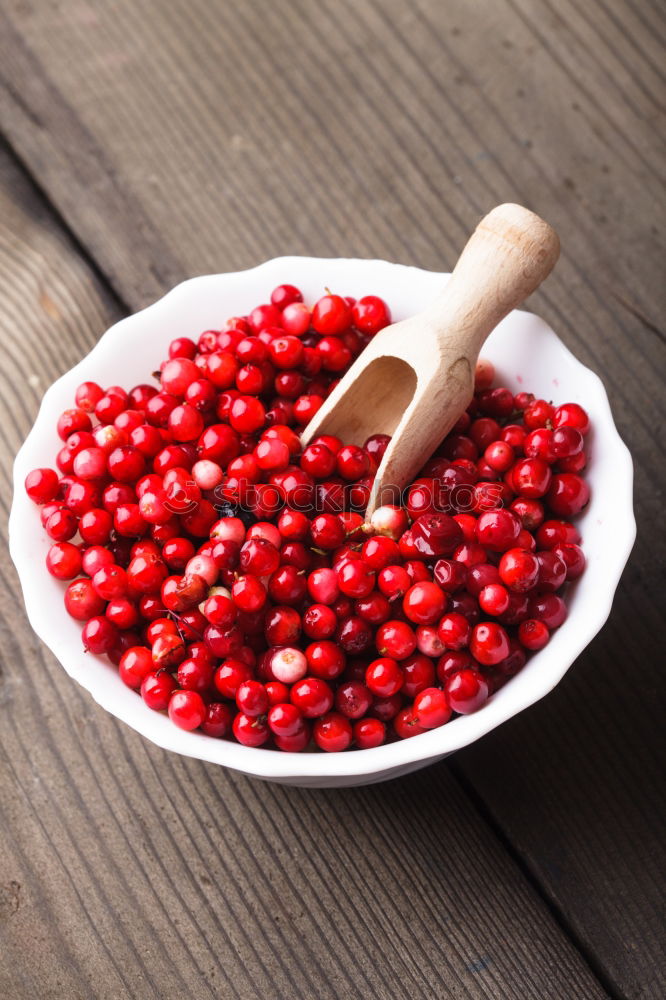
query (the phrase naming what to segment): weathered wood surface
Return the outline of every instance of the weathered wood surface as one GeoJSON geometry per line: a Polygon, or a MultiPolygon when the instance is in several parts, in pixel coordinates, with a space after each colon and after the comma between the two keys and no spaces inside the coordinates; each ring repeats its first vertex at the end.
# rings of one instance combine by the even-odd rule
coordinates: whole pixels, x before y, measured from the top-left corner
{"type": "MultiPolygon", "coordinates": [[[[572,988],[583,998],[607,995],[532,886],[446,768],[380,788],[333,793],[278,788],[230,776],[217,768],[163,753],[109,717],[75,686],[32,634],[17,601],[18,583],[5,553],[1,565],[0,631],[3,647],[0,789],[0,995],[13,998],[62,997],[269,997],[338,998],[523,997],[526,982],[537,996],[557,999],[572,988]]],[[[32,191],[4,156],[0,161],[0,253],[1,343],[12,359],[0,397],[7,444],[2,475],[3,543],[10,492],[10,459],[34,416],[43,386],[75,361],[120,310],[32,191]]]]}
{"type": "MultiPolygon", "coordinates": [[[[551,697],[444,766],[384,788],[336,794],[263,788],[157,752],[106,718],[74,689],[5,606],[5,690],[12,691],[17,739],[8,752],[22,796],[14,820],[29,903],[11,924],[10,983],[29,993],[35,984],[57,995],[57,964],[72,995],[119,995],[125,974],[139,995],[207,989],[253,997],[268,974],[281,990],[306,996],[363,987],[367,995],[593,995],[595,987],[566,941],[571,939],[612,995],[661,998],[666,990],[662,892],[664,857],[663,715],[660,514],[663,483],[663,215],[662,136],[664,11],[657,4],[618,0],[494,0],[319,2],[103,3],[9,1],[2,33],[0,124],[21,159],[125,305],[136,309],[188,274],[246,266],[279,253],[379,256],[436,268],[449,267],[477,218],[496,201],[521,200],[557,226],[564,250],[557,272],[532,304],[607,384],[619,427],[635,456],[639,539],[608,626],[551,697]],[[489,821],[534,883],[530,891],[482,821],[489,821]],[[549,899],[562,932],[539,904],[537,891],[549,899]],[[342,820],[344,850],[338,855],[331,832],[342,820]],[[532,923],[539,945],[530,956],[526,940],[532,923]],[[268,814],[280,833],[267,841],[268,814]]],[[[45,382],[70,365],[119,307],[28,198],[9,228],[54,267],[64,306],[24,308],[16,269],[24,252],[2,256],[0,276],[14,292],[4,326],[19,363],[45,382]]],[[[15,378],[0,393],[15,422],[10,452],[27,428],[40,386],[17,403],[15,378]]],[[[16,875],[8,874],[6,912],[13,914],[16,875]]]]}

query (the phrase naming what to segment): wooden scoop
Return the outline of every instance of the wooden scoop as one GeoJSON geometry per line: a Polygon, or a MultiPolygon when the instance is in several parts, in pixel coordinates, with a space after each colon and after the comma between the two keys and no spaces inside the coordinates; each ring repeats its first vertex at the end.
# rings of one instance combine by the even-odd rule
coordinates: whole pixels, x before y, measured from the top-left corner
{"type": "Polygon", "coordinates": [[[368,518],[379,504],[399,502],[401,491],[414,477],[468,405],[473,395],[475,366],[483,343],[499,321],[526,299],[550,273],[559,255],[559,240],[554,230],[534,213],[514,203],[498,206],[482,219],[464,249],[443,292],[431,305],[415,316],[389,326],[373,338],[301,434],[304,446],[321,433],[335,434],[346,443],[362,444],[370,436],[381,432],[392,436],[374,481],[366,514],[368,518]]]}

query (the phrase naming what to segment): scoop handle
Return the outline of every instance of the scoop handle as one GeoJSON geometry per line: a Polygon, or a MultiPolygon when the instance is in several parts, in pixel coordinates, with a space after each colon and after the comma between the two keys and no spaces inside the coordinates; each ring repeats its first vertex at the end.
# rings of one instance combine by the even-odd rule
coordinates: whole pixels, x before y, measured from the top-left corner
{"type": "Polygon", "coordinates": [[[474,363],[484,341],[500,320],[525,300],[550,273],[559,256],[560,246],[559,239],[553,228],[536,214],[517,204],[507,203],[496,207],[481,220],[467,243],[443,292],[426,311],[450,351],[456,341],[462,354],[474,363]]]}

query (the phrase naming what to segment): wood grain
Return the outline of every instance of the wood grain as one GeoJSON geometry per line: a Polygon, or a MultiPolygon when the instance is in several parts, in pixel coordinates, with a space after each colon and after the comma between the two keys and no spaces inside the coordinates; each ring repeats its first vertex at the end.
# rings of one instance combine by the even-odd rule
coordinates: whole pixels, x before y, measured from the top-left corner
{"type": "MultiPolygon", "coordinates": [[[[659,775],[664,688],[658,669],[665,635],[658,605],[662,548],[653,531],[660,521],[663,462],[663,353],[663,46],[666,31],[663,6],[632,0],[476,0],[399,0],[248,2],[96,3],[79,0],[34,5],[8,0],[0,70],[4,83],[0,120],[17,152],[127,305],[136,309],[185,275],[245,266],[279,253],[378,256],[438,269],[452,265],[468,231],[494,202],[525,202],[559,231],[564,251],[556,273],[532,305],[606,382],[618,424],[635,457],[639,538],[610,623],[552,696],[478,745],[456,756],[452,770],[544,893],[608,987],[618,997],[661,997],[666,990],[658,876],[663,860],[663,782],[659,775]]],[[[433,794],[440,805],[438,833],[446,826],[444,796],[460,802],[445,765],[407,783],[336,797],[260,790],[273,803],[320,803],[338,811],[404,799],[418,813],[433,794]]],[[[180,774],[180,789],[207,770],[185,762],[169,763],[125,733],[116,736],[141,765],[180,774]]],[[[243,784],[213,773],[208,780],[227,794],[243,784]]],[[[235,813],[239,831],[257,815],[244,804],[235,813]]],[[[126,792],[115,791],[114,809],[127,820],[126,792]]],[[[183,812],[179,791],[168,815],[172,827],[183,812]]],[[[393,965],[379,989],[405,981],[393,965]]],[[[427,835],[411,816],[402,834],[427,835]]],[[[138,863],[128,884],[146,886],[138,863]]],[[[184,923],[186,939],[200,942],[193,924],[184,923]]],[[[420,877],[434,862],[423,848],[420,877]]],[[[98,719],[99,732],[117,732],[110,722],[98,719]]],[[[54,734],[60,753],[76,751],[54,734]]],[[[21,346],[35,357],[53,349],[21,346]]],[[[377,853],[367,853],[368,870],[377,867],[377,853]]],[[[99,751],[87,746],[93,772],[99,751]]],[[[336,920],[330,895],[323,907],[336,920]]],[[[369,830],[366,810],[358,829],[369,830]]]]}
{"type": "MultiPolygon", "coordinates": [[[[537,996],[558,998],[571,989],[587,999],[606,995],[571,942],[447,769],[435,768],[418,778],[350,792],[309,792],[254,783],[156,749],[109,717],[76,687],[33,636],[17,603],[17,582],[6,553],[0,558],[0,630],[4,664],[0,682],[2,726],[0,781],[0,994],[18,1000],[35,998],[199,997],[392,998],[523,998],[526,982],[537,996]]],[[[43,386],[75,360],[120,310],[3,152],[0,158],[0,285],[0,348],[11,356],[11,374],[0,394],[6,449],[2,473],[2,543],[10,494],[10,459],[33,418],[43,386]]]]}

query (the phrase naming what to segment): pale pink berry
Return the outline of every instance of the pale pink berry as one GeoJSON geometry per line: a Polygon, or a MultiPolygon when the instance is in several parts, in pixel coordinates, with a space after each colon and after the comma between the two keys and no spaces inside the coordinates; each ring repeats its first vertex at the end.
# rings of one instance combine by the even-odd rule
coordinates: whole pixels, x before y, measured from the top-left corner
{"type": "Polygon", "coordinates": [[[406,512],[401,508],[394,505],[387,505],[379,506],[372,514],[370,520],[370,525],[374,533],[384,535],[397,541],[408,527],[408,520],[406,512]]]}
{"type": "Polygon", "coordinates": [[[275,679],[286,684],[292,684],[304,677],[308,666],[305,654],[299,649],[292,647],[285,647],[275,651],[270,662],[271,669],[275,679]]]}
{"type": "Polygon", "coordinates": [[[197,462],[192,466],[192,473],[194,481],[199,488],[203,490],[211,490],[216,488],[222,481],[224,476],[222,468],[216,463],[210,460],[205,459],[197,462]]]}
{"type": "Polygon", "coordinates": [[[219,571],[214,559],[210,556],[198,554],[190,559],[186,566],[185,573],[187,575],[195,574],[202,577],[211,588],[214,585],[218,577],[219,571]]]}
{"type": "Polygon", "coordinates": [[[245,539],[246,531],[245,527],[240,518],[234,517],[224,517],[213,524],[210,533],[210,538],[219,541],[232,541],[241,545],[245,539]]]}
{"type": "Polygon", "coordinates": [[[438,635],[437,628],[429,625],[419,625],[416,630],[417,647],[420,653],[430,657],[440,657],[445,651],[445,647],[438,635]]]}

